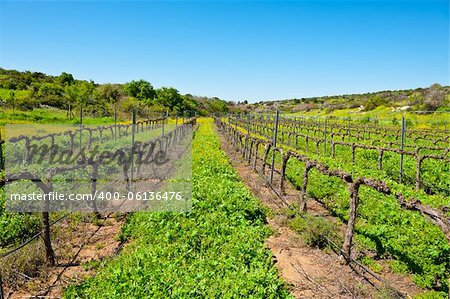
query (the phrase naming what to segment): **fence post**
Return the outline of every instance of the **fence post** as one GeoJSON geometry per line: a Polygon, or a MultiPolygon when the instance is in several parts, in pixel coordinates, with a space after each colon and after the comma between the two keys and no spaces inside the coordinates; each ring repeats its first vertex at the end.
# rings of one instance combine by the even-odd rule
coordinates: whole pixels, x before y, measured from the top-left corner
{"type": "Polygon", "coordinates": [[[351,250],[355,224],[357,215],[357,210],[359,203],[359,192],[360,182],[356,181],[349,185],[350,201],[350,206],[349,217],[346,230],[345,237],[342,249],[342,252],[347,256],[343,256],[348,263],[347,257],[349,260],[351,257],[351,250]]]}
{"type": "Polygon", "coordinates": [[[82,147],[82,131],[83,115],[83,107],[81,104],[80,109],[80,151],[82,147]]]}
{"type": "Polygon", "coordinates": [[[244,151],[244,157],[245,159],[249,159],[250,155],[249,145],[250,139],[250,117],[251,119],[250,113],[248,113],[247,118],[247,133],[245,145],[245,149],[247,150],[246,154],[244,151]]]}
{"type": "Polygon", "coordinates": [[[275,158],[275,149],[277,145],[278,126],[279,122],[279,110],[277,109],[276,113],[275,122],[275,126],[273,140],[273,144],[272,159],[270,177],[270,182],[272,185],[274,172],[275,158]]]}
{"type": "MultiPolygon", "coordinates": [[[[101,160],[98,162],[94,162],[92,165],[92,175],[91,180],[92,178],[91,187],[91,193],[93,197],[95,195],[97,191],[98,171],[100,164],[102,162],[101,160]]],[[[98,210],[97,202],[97,198],[93,198],[93,205],[94,213],[97,219],[99,219],[102,217],[101,216],[98,210]]]]}
{"type": "Polygon", "coordinates": [[[306,199],[307,193],[307,189],[309,178],[309,172],[312,168],[313,167],[311,163],[308,161],[306,161],[305,164],[305,169],[303,175],[303,180],[301,189],[300,204],[300,208],[302,212],[306,212],[307,210],[307,204],[306,199]]]}
{"type": "MultiPolygon", "coordinates": [[[[402,118],[401,139],[401,149],[403,152],[404,148],[405,136],[406,128],[405,117],[403,114],[402,118]]],[[[403,153],[401,153],[400,160],[400,169],[399,180],[400,184],[402,183],[404,167],[404,157],[403,153]]]]}
{"type": "MultiPolygon", "coordinates": [[[[4,169],[5,164],[4,166],[3,156],[3,146],[4,140],[2,138],[2,132],[0,129],[0,171],[1,173],[4,169]]],[[[1,187],[3,183],[0,183],[0,187],[1,187]]],[[[1,296],[0,298],[1,299],[1,296]]]]}
{"type": "Polygon", "coordinates": [[[47,211],[42,213],[42,218],[44,229],[44,233],[43,237],[44,243],[46,250],[46,257],[47,261],[51,266],[55,266],[54,252],[52,248],[51,242],[50,229],[49,212],[47,211]]]}
{"type": "Polygon", "coordinates": [[[326,156],[327,144],[327,119],[325,116],[324,123],[324,156],[326,156]]]}
{"type": "Polygon", "coordinates": [[[115,104],[114,109],[114,140],[118,139],[117,138],[117,107],[115,104]]]}
{"type": "Polygon", "coordinates": [[[348,128],[347,130],[348,138],[349,143],[351,138],[350,128],[350,124],[351,120],[349,116],[348,121],[348,128]]]}
{"type": "Polygon", "coordinates": [[[251,117],[249,112],[247,119],[247,135],[250,136],[250,125],[251,117]]]}
{"type": "Polygon", "coordinates": [[[130,188],[132,185],[133,180],[134,164],[134,152],[135,134],[136,116],[136,111],[134,108],[132,111],[132,129],[131,148],[131,161],[130,182],[130,188]]]}
{"type": "Polygon", "coordinates": [[[165,132],[165,122],[167,114],[167,110],[163,117],[162,124],[162,136],[164,136],[165,132]]]}

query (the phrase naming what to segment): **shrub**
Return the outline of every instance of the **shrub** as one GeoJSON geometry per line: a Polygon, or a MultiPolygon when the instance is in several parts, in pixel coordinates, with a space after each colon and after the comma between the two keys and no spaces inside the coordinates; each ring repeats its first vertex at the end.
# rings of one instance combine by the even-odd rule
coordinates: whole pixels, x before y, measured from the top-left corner
{"type": "Polygon", "coordinates": [[[336,226],[325,218],[312,216],[308,214],[303,214],[305,215],[295,217],[290,221],[289,225],[294,231],[298,232],[307,246],[318,248],[324,248],[328,246],[327,238],[331,240],[335,243],[341,243],[338,236],[338,230],[336,226]]]}

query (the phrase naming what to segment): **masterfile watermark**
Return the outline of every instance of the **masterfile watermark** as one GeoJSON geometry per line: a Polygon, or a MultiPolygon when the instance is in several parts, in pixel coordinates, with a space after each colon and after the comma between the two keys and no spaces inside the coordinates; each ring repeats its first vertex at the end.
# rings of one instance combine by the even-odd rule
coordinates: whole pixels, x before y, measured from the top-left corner
{"type": "Polygon", "coordinates": [[[159,128],[131,128],[119,134],[104,126],[84,128],[53,125],[33,125],[31,129],[23,125],[10,125],[6,127],[5,160],[5,189],[7,197],[6,209],[11,211],[28,212],[70,210],[99,211],[124,210],[128,211],[141,210],[151,210],[184,211],[189,209],[192,190],[192,164],[191,157],[192,125],[186,124],[165,125],[164,131],[159,128]],[[180,194],[177,200],[151,200],[152,196],[159,192],[166,194],[180,194]]]}

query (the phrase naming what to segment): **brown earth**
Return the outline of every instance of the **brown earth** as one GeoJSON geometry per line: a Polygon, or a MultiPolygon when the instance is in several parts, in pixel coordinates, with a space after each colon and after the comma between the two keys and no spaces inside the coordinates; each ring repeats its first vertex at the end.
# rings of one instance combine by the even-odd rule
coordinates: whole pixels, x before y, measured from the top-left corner
{"type": "Polygon", "coordinates": [[[36,278],[28,279],[25,283],[20,285],[18,289],[12,290],[5,289],[5,298],[61,298],[64,288],[71,284],[79,282],[87,277],[95,275],[95,264],[115,255],[120,244],[117,239],[124,219],[110,216],[100,220],[95,224],[85,221],[73,221],[69,220],[62,223],[55,229],[54,236],[52,243],[55,253],[57,266],[53,267],[46,267],[46,271],[36,278]]]}

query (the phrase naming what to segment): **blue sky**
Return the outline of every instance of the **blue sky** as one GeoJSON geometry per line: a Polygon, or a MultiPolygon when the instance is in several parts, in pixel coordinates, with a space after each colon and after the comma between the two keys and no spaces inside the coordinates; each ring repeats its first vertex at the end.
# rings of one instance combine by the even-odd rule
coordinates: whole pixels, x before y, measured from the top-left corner
{"type": "Polygon", "coordinates": [[[449,2],[436,0],[420,1],[267,1],[198,1],[194,2],[172,1],[168,2],[146,1],[0,1],[0,68],[39,71],[55,75],[65,71],[81,79],[92,79],[98,83],[112,82],[121,83],[136,79],[146,79],[156,87],[172,86],[184,93],[219,97],[229,100],[247,100],[252,101],[363,92],[391,89],[402,89],[428,86],[435,82],[449,86],[449,2]]]}

